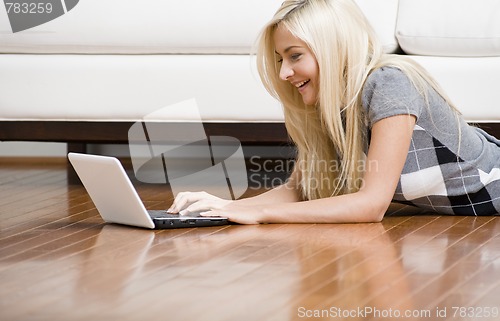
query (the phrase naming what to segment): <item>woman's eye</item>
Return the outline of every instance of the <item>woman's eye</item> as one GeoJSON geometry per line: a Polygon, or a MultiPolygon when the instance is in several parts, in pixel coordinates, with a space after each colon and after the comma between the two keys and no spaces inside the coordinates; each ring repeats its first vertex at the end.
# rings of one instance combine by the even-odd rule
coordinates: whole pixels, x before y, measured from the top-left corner
{"type": "MultiPolygon", "coordinates": [[[[294,62],[300,59],[302,55],[303,54],[298,53],[297,54],[293,54],[288,57],[290,58],[286,58],[290,61],[294,62]]],[[[282,63],[284,59],[282,58],[277,58],[277,63],[282,63]]]]}

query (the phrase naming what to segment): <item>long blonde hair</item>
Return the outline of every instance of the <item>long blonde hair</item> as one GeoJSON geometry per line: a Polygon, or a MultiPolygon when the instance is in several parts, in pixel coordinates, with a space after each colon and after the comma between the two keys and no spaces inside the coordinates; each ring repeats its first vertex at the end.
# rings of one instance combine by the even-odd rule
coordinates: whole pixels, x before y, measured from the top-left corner
{"type": "Polygon", "coordinates": [[[367,130],[361,100],[363,86],[370,73],[381,66],[392,66],[400,69],[407,74],[414,86],[427,98],[428,83],[434,88],[451,104],[449,100],[433,79],[412,60],[401,56],[384,54],[382,47],[373,29],[361,11],[353,0],[286,0],[269,23],[264,28],[258,40],[257,57],[257,67],[262,81],[267,90],[283,104],[286,128],[298,151],[296,165],[300,178],[299,183],[303,198],[309,200],[356,192],[361,188],[365,167],[365,160],[368,143],[367,130]],[[295,87],[279,78],[280,65],[276,55],[273,36],[277,26],[283,26],[295,36],[305,42],[316,58],[319,69],[319,94],[316,106],[306,106],[295,87]]]}

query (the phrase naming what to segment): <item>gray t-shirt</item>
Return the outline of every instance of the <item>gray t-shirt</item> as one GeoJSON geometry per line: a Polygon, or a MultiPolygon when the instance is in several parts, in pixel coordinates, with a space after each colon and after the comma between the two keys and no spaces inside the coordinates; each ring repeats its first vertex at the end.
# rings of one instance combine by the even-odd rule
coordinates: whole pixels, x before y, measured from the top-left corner
{"type": "Polygon", "coordinates": [[[441,96],[432,89],[428,92],[429,107],[423,97],[411,83],[409,79],[401,70],[390,67],[383,67],[374,71],[368,78],[363,89],[362,104],[365,109],[367,125],[370,129],[379,120],[396,115],[409,114],[417,118],[407,158],[393,200],[444,214],[467,215],[492,215],[500,213],[500,141],[480,129],[469,125],[451,109],[441,96]]]}

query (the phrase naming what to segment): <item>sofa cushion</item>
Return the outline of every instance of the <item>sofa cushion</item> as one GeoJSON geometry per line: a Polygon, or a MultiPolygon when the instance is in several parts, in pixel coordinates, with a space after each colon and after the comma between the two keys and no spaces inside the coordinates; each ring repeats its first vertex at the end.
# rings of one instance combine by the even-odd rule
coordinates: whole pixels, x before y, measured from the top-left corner
{"type": "Polygon", "coordinates": [[[483,0],[479,1],[469,0],[400,0],[396,35],[401,47],[407,54],[438,56],[500,56],[500,0],[483,0]]]}
{"type": "MultiPolygon", "coordinates": [[[[279,7],[284,0],[193,0],[189,1],[145,0],[86,0],[80,2],[63,16],[39,26],[16,33],[12,33],[6,11],[0,9],[0,53],[58,53],[115,54],[249,54],[260,30],[279,7]]],[[[397,12],[397,0],[356,0],[375,28],[388,52],[393,52],[398,48],[394,34],[397,12]]]]}
{"type": "Polygon", "coordinates": [[[70,11],[56,19],[28,30],[12,33],[6,12],[0,9],[0,53],[53,53],[120,54],[197,53],[244,54],[249,52],[261,28],[272,16],[283,0],[258,0],[246,1],[224,0],[192,0],[188,1],[168,0],[85,0],[80,2],[70,11]]]}
{"type": "Polygon", "coordinates": [[[442,57],[420,56],[410,56],[427,70],[442,87],[456,106],[462,113],[466,121],[479,123],[490,122],[500,123],[500,111],[498,104],[497,92],[500,81],[500,57],[442,57]]]}
{"type": "MultiPolygon", "coordinates": [[[[0,98],[0,120],[57,120],[88,121],[136,121],[151,113],[180,102],[195,98],[199,106],[202,119],[208,122],[283,122],[283,113],[280,104],[269,96],[261,84],[251,58],[246,55],[135,55],[7,55],[0,55],[0,87],[2,91],[0,98]]],[[[500,78],[500,57],[469,58],[447,57],[411,56],[434,76],[469,121],[480,122],[500,122],[496,92],[500,78]]],[[[157,120],[180,121],[194,121],[181,109],[171,108],[157,120]]]]}
{"type": "Polygon", "coordinates": [[[395,34],[398,10],[398,0],[354,0],[358,5],[365,15],[374,29],[383,45],[385,53],[395,53],[399,48],[399,46],[395,34]]]}
{"type": "Polygon", "coordinates": [[[163,110],[161,114],[155,113],[159,121],[196,121],[181,108],[164,108],[194,98],[197,102],[202,120],[208,122],[283,122],[283,113],[280,104],[268,94],[260,82],[253,59],[248,55],[29,55],[5,54],[0,56],[0,87],[2,91],[0,98],[0,120],[117,121],[137,121],[151,113],[163,110]]]}

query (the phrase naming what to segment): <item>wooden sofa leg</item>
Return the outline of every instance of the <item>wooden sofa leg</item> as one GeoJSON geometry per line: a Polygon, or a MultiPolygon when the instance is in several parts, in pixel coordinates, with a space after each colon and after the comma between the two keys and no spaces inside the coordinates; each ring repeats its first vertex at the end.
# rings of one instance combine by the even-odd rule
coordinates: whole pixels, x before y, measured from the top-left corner
{"type": "MultiPolygon", "coordinates": [[[[67,181],[69,185],[80,185],[82,184],[79,178],[74,169],[69,162],[69,160],[67,160],[67,181]]],[[[84,143],[67,143],[67,153],[72,152],[82,153],[86,153],[87,151],[87,145],[84,143]]]]}

